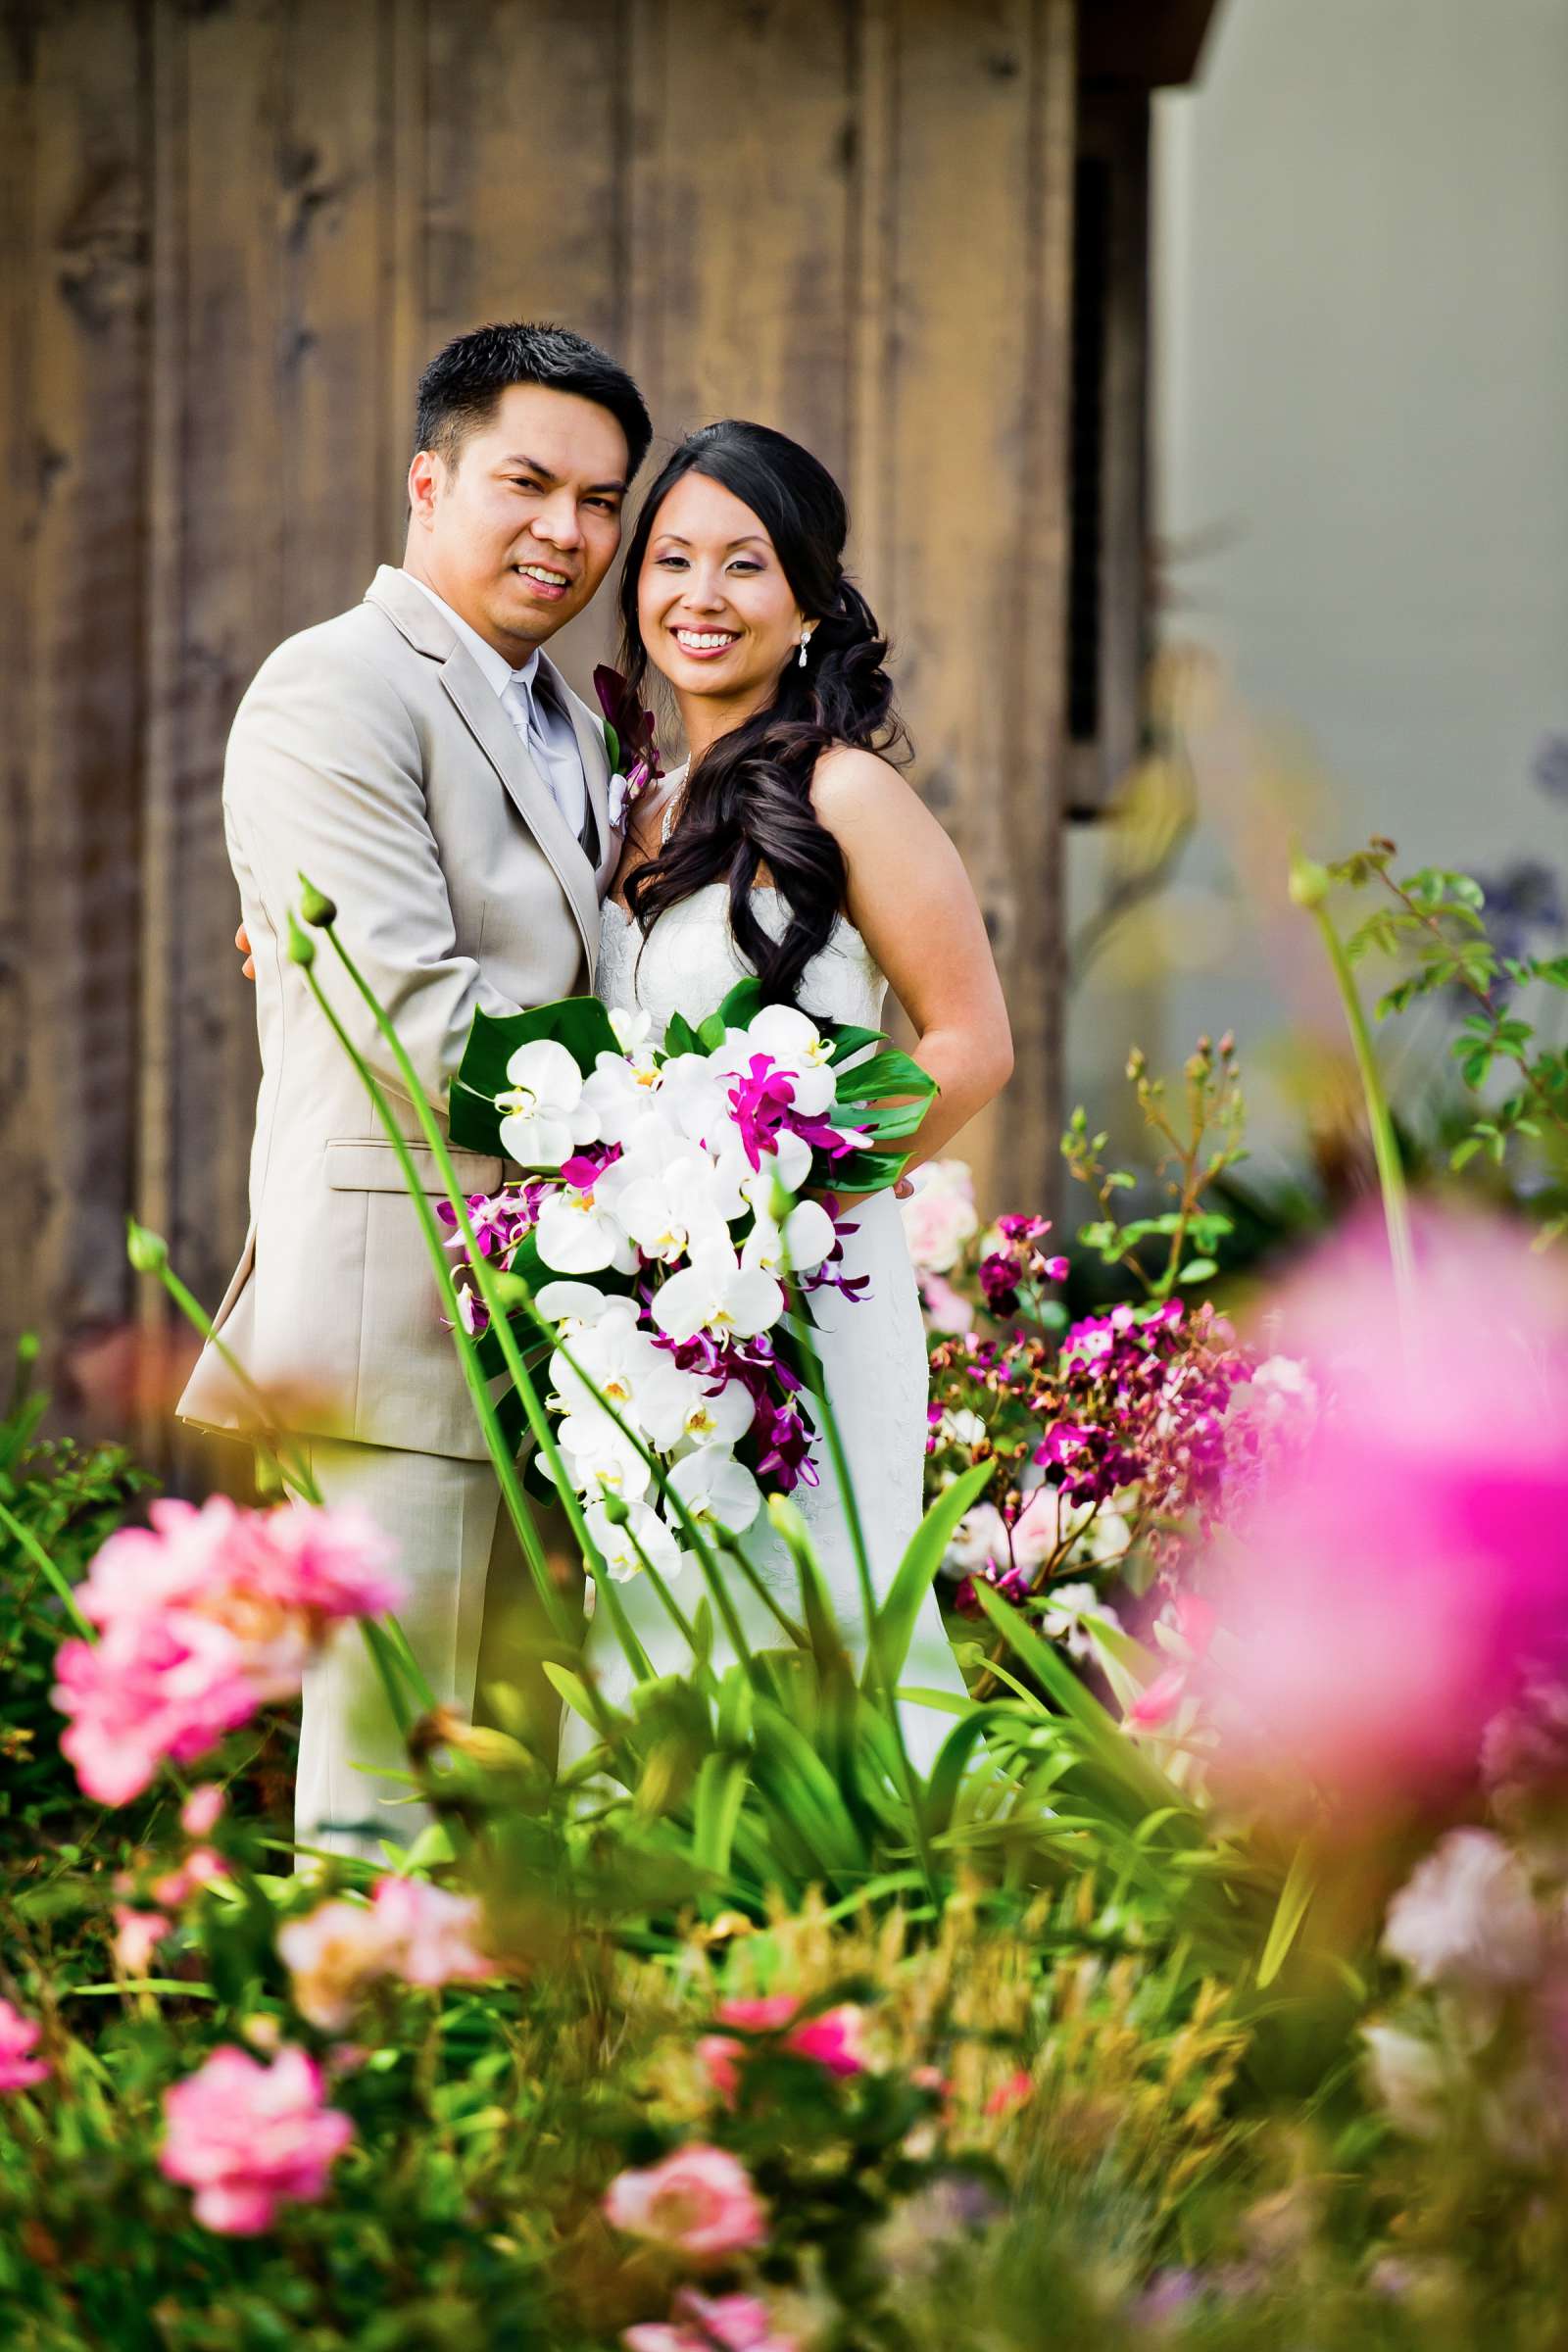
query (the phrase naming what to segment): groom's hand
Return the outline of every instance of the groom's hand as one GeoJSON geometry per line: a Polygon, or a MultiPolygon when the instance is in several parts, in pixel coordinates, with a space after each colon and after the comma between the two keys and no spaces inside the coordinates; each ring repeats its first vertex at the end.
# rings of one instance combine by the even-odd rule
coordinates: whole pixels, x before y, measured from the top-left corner
{"type": "Polygon", "coordinates": [[[243,975],[246,979],[255,982],[255,965],[247,931],[242,922],[234,936],[234,945],[244,957],[242,968],[243,975]]]}

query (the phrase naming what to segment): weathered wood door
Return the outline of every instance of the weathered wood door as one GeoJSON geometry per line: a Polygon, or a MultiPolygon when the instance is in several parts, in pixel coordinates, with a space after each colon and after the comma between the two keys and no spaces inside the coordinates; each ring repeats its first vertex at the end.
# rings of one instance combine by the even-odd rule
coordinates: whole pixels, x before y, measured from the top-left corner
{"type": "MultiPolygon", "coordinates": [[[[165,1232],[192,1288],[215,1298],[242,1237],[255,1067],[250,1003],[229,945],[235,914],[218,807],[223,736],[248,675],[278,638],[358,599],[378,560],[398,561],[415,375],[441,339],[487,317],[557,317],[607,342],[640,374],[663,437],[724,413],[757,416],[805,439],[842,477],[856,514],[855,565],[894,637],[922,790],[957,838],[985,903],[1013,1013],[1019,1063],[1007,1100],[973,1145],[993,1203],[1033,1204],[1049,1185],[1056,1102],[1063,461],[1077,0],[40,0],[6,13],[4,211],[9,476],[21,522],[7,583],[3,942],[0,956],[0,1337],[36,1325],[56,1349],[158,1319],[122,1262],[127,1209],[165,1232]]],[[[581,675],[597,650],[585,621],[566,660],[581,675]]]]}

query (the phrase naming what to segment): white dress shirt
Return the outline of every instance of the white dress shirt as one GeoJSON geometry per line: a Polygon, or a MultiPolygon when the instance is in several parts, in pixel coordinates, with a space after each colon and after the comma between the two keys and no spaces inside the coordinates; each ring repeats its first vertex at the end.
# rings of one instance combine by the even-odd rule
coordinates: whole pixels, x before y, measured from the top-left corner
{"type": "Polygon", "coordinates": [[[581,840],[587,819],[587,789],[580,752],[570,718],[551,692],[538,690],[539,650],[517,670],[423,580],[406,573],[447,619],[500,700],[512,725],[523,741],[574,838],[581,840]]]}

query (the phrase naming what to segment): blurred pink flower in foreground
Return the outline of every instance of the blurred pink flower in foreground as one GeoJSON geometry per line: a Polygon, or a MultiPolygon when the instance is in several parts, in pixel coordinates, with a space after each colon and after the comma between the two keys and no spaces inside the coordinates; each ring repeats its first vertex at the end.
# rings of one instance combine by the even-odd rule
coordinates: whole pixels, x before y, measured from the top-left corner
{"type": "Polygon", "coordinates": [[[349,2024],[362,1997],[375,1981],[388,1976],[428,1988],[455,1981],[494,1978],[499,1965],[478,1943],[483,1915],[477,1898],[457,1894],[418,1879],[388,1877],[378,1883],[371,1904],[330,1899],[277,1931],[277,1949],[291,1975],[293,1998],[302,2014],[324,2032],[339,2032],[349,2024]]]}
{"type": "Polygon", "coordinates": [[[1203,1674],[1228,1759],[1245,1774],[1290,1786],[1304,1772],[1342,1794],[1399,1797],[1473,1770],[1484,1726],[1537,1663],[1551,1671],[1568,1657],[1568,1316],[1561,1287],[1517,1230],[1430,1213],[1417,1224],[1415,1294],[1401,1316],[1381,1234],[1366,1225],[1324,1250],[1276,1303],[1279,1327],[1321,1390],[1325,1406],[1310,1437],[1264,1487],[1246,1515],[1245,1536],[1219,1556],[1218,1630],[1203,1674]]]}
{"type": "Polygon", "coordinates": [[[306,1664],[334,1623],[345,1617],[374,1615],[399,1604],[401,1589],[385,1570],[390,1548],[371,1521],[359,1511],[296,1507],[246,1511],[218,1495],[201,1507],[165,1499],[150,1506],[151,1527],[121,1529],[101,1547],[77,1597],[83,1615],[101,1630],[98,1642],[67,1641],[58,1651],[53,1703],[72,1719],[61,1742],[86,1793],[104,1804],[121,1805],[141,1792],[166,1757],[179,1764],[203,1753],[269,1700],[296,1692],[306,1664]]]}
{"type": "MultiPolygon", "coordinates": [[[[806,2020],[785,2036],[783,2048],[821,2067],[841,2080],[864,2071],[867,2061],[862,2037],[863,2012],[858,2004],[843,2004],[806,2020]]],[[[790,1995],[734,1998],[718,2005],[718,2022],[755,2034],[778,2033],[789,2024],[800,2004],[790,1995]]],[[[705,2035],[698,2043],[698,2054],[716,2092],[732,2106],[739,2089],[739,2066],[748,2046],[728,2034],[705,2035]]]]}
{"type": "Polygon", "coordinates": [[[652,2168],[622,2172],[611,2183],[603,2202],[607,2218],[622,2231],[665,2244],[697,2261],[716,2260],[760,2243],[766,2235],[766,2219],[745,2167],[732,2154],[710,2144],[699,2143],[680,2148],[652,2168]]]}
{"type": "Polygon", "coordinates": [[[8,2000],[0,1998],[0,2092],[29,2087],[45,2079],[50,2071],[47,2062],[33,2058],[30,2053],[42,2031],[37,2022],[26,2018],[8,2000]]]}
{"type": "Polygon", "coordinates": [[[167,2177],[195,2190],[194,2212],[206,2227],[222,2234],[253,2235],[268,2230],[281,2201],[313,2201],[323,2193],[330,2167],[355,2135],[350,2118],[322,2104],[322,2077],[316,2063],[297,2046],[285,2045],[267,2067],[233,2044],[220,2046],[197,2072],[166,2092],[167,2134],[159,2165],[167,2177]]]}
{"type": "Polygon", "coordinates": [[[767,2306],[757,2298],[743,2293],[707,2298],[688,2288],[676,2295],[671,2315],[672,2323],[640,2324],[623,2330],[621,2340],[628,2352],[713,2352],[716,2346],[727,2352],[796,2352],[795,2340],[774,2334],[767,2306]]]}

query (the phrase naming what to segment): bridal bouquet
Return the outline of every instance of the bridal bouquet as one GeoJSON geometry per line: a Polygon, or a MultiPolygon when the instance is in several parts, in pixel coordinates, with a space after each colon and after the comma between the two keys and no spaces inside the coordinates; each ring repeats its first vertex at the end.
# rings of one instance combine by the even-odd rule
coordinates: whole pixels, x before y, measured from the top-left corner
{"type": "MultiPolygon", "coordinates": [[[[584,1505],[589,1532],[615,1577],[680,1566],[674,1494],[691,1519],[741,1534],[768,1495],[818,1482],[802,1392],[810,1387],[810,1294],[830,1285],[854,1298],[861,1285],[846,1274],[837,1194],[876,1192],[897,1180],[906,1156],[884,1148],[914,1132],[935,1083],[876,1032],[762,1003],[759,982],[744,979],[700,1026],[672,1017],[662,1049],[649,1044],[650,1020],[578,998],[507,1019],[477,1014],[449,1102],[453,1142],[515,1161],[521,1179],[468,1203],[477,1246],[492,1265],[523,1279],[556,1343],[525,1332],[532,1362],[548,1361],[548,1405],[564,1468],[584,1505]]],[[[503,1369],[484,1312],[459,1265],[459,1306],[490,1372],[503,1369]]]]}

